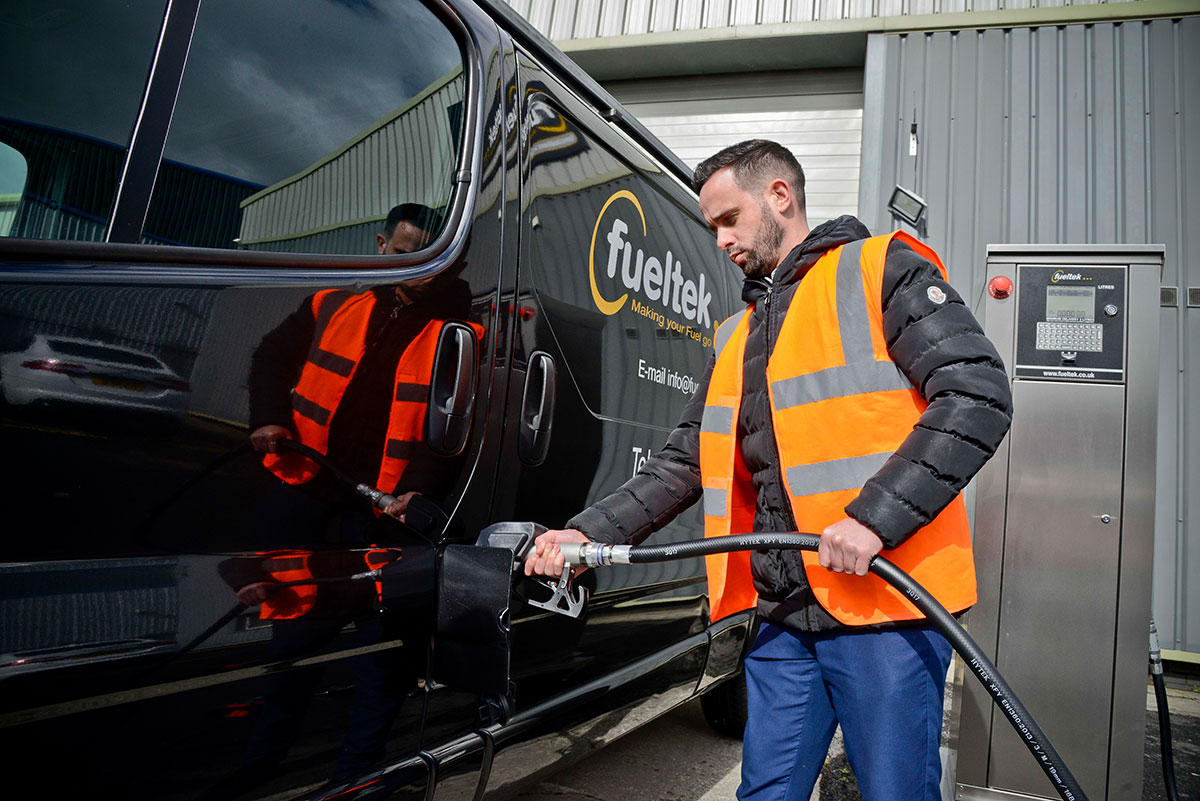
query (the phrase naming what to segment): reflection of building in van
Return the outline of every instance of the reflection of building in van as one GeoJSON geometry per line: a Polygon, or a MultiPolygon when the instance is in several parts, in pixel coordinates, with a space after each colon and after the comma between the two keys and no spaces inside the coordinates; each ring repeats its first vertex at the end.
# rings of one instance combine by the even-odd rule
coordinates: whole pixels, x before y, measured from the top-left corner
{"type": "MultiPolygon", "coordinates": [[[[0,145],[6,145],[25,158],[28,168],[19,191],[0,186],[0,222],[11,217],[6,235],[17,238],[103,241],[108,222],[105,215],[119,181],[127,151],[119,145],[88,136],[11,119],[0,119],[0,145]]],[[[175,162],[163,161],[156,180],[161,190],[187,199],[186,206],[149,212],[142,244],[184,244],[213,247],[230,247],[238,231],[238,203],[261,185],[175,162]]]]}
{"type": "MultiPolygon", "coordinates": [[[[392,207],[403,201],[444,209],[453,186],[449,176],[456,158],[458,133],[461,123],[464,80],[459,66],[406,103],[326,157],[298,173],[243,200],[239,246],[252,250],[374,254],[374,236],[392,207]]],[[[435,232],[441,229],[440,219],[430,228],[435,232]]]]}

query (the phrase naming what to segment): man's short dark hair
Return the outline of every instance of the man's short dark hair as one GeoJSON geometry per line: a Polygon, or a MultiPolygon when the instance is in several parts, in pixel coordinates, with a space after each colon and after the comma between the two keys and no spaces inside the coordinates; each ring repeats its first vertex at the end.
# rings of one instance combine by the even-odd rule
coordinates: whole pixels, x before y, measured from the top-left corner
{"type": "Polygon", "coordinates": [[[718,170],[729,167],[738,186],[747,191],[757,193],[770,181],[780,178],[786,180],[797,197],[802,210],[805,206],[805,178],[801,166],[791,151],[774,141],[758,139],[744,141],[726,148],[702,162],[694,171],[693,186],[698,193],[703,186],[718,170]]]}
{"type": "Polygon", "coordinates": [[[407,221],[419,229],[429,234],[433,234],[440,221],[441,214],[437,210],[421,204],[413,203],[405,203],[391,208],[386,219],[383,231],[385,238],[390,240],[398,223],[407,221]]]}

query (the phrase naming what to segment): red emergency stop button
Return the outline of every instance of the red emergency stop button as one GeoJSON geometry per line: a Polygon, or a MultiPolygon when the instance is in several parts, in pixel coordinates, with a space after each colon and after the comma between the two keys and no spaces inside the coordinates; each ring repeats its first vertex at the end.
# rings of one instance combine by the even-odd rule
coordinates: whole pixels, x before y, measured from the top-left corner
{"type": "Polygon", "coordinates": [[[988,285],[989,294],[995,299],[1002,300],[1011,296],[1013,289],[1013,284],[1010,278],[1003,276],[997,276],[990,281],[988,285]]]}

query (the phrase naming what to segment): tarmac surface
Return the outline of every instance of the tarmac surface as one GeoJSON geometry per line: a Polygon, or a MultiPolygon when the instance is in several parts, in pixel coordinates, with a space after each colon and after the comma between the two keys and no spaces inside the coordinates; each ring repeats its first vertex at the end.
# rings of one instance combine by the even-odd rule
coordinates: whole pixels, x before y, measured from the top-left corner
{"type": "MultiPolygon", "coordinates": [[[[741,742],[719,736],[707,726],[697,701],[692,701],[517,796],[515,801],[733,801],[739,781],[741,742]]],[[[1191,677],[1167,677],[1175,774],[1180,799],[1200,801],[1200,682],[1191,677]]],[[[819,783],[810,801],[860,801],[861,797],[841,747],[839,731],[832,746],[819,783]]],[[[1143,801],[1167,801],[1160,755],[1160,733],[1153,689],[1148,687],[1145,755],[1143,775],[1143,801]]]]}

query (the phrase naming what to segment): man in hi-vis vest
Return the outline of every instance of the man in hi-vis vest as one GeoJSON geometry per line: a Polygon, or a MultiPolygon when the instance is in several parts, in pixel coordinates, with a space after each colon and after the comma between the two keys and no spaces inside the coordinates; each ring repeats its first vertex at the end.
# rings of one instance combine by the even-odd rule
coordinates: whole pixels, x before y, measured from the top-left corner
{"type": "Polygon", "coordinates": [[[746,275],[742,296],[748,307],[717,327],[712,357],[700,387],[665,446],[627,483],[568,522],[568,529],[543,534],[525,572],[557,575],[563,563],[558,541],[638,543],[702,498],[706,536],[755,531],[797,531],[821,534],[819,553],[773,550],[707,557],[712,619],[755,607],[762,624],[746,661],[748,709],[739,800],[807,801],[838,723],[864,799],[939,799],[943,688],[951,654],[949,643],[898,593],[868,571],[869,560],[881,551],[957,614],[976,601],[970,535],[960,490],[995,451],[1011,423],[1011,397],[1002,361],[953,287],[936,252],[902,231],[875,237],[854,217],[842,216],[810,231],[805,213],[804,174],[792,153],[776,143],[754,139],[723,150],[695,169],[702,214],[731,258],[746,275]]]}

